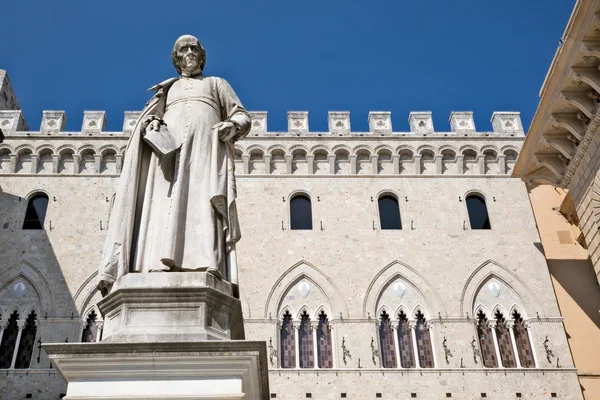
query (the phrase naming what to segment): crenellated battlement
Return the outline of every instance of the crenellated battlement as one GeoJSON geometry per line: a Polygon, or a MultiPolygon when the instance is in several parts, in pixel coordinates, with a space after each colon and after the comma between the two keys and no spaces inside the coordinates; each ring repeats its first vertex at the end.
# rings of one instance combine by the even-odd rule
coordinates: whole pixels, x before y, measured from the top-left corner
{"type": "MultiPolygon", "coordinates": [[[[391,111],[371,111],[368,116],[369,132],[352,131],[351,124],[350,111],[329,111],[328,116],[328,132],[309,131],[309,116],[307,111],[288,111],[288,127],[286,132],[268,131],[268,113],[264,111],[251,111],[251,136],[277,136],[282,135],[305,136],[321,136],[325,135],[342,136],[365,136],[369,135],[384,136],[404,135],[423,136],[431,135],[480,136],[491,135],[513,137],[524,137],[524,132],[519,112],[494,112],[491,118],[492,131],[477,131],[475,125],[472,112],[463,111],[451,113],[449,119],[449,130],[437,131],[434,128],[431,111],[410,112],[408,119],[409,132],[394,131],[392,126],[391,111]]],[[[21,110],[0,110],[0,127],[6,136],[35,135],[86,135],[90,136],[99,135],[128,135],[134,128],[141,113],[140,111],[126,111],[124,115],[122,132],[105,132],[106,122],[106,113],[102,111],[84,111],[82,126],[80,131],[74,132],[65,132],[67,117],[64,111],[44,110],[39,131],[28,131],[21,110]]]]}

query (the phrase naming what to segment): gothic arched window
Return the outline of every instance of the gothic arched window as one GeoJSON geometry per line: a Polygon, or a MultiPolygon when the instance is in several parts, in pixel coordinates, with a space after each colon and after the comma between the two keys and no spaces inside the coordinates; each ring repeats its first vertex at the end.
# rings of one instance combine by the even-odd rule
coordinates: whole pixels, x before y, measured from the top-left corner
{"type": "Polygon", "coordinates": [[[82,342],[96,342],[98,334],[97,315],[93,309],[89,314],[86,321],[86,325],[83,331],[82,336],[82,342]]]}
{"type": "Polygon", "coordinates": [[[495,330],[499,348],[502,366],[506,368],[516,368],[516,363],[515,356],[513,350],[510,332],[502,313],[498,310],[495,314],[496,324],[495,330]]]}
{"type": "Polygon", "coordinates": [[[19,315],[17,311],[14,311],[8,319],[7,324],[4,328],[2,337],[2,341],[0,345],[0,369],[7,369],[11,367],[14,352],[19,329],[17,322],[19,315]]]}
{"type": "Polygon", "coordinates": [[[307,194],[300,194],[293,197],[290,201],[290,228],[293,230],[312,230],[312,212],[311,201],[307,194]]]}
{"type": "Polygon", "coordinates": [[[378,200],[378,204],[380,221],[380,226],[382,230],[397,230],[402,228],[401,224],[401,220],[398,201],[394,196],[387,194],[386,195],[380,196],[378,200]]]}
{"type": "Polygon", "coordinates": [[[522,367],[527,368],[535,368],[535,361],[533,357],[533,353],[527,330],[524,324],[523,319],[516,309],[513,313],[514,325],[514,333],[516,345],[520,362],[522,367]]]}
{"type": "Polygon", "coordinates": [[[398,342],[399,346],[401,367],[404,368],[414,368],[415,366],[414,350],[411,331],[407,317],[405,313],[402,310],[398,316],[399,318],[398,333],[398,342]]]}
{"type": "Polygon", "coordinates": [[[333,368],[333,350],[331,332],[329,325],[327,316],[323,310],[319,316],[319,320],[317,332],[318,368],[333,368]]]}
{"type": "Polygon", "coordinates": [[[480,196],[475,194],[471,194],[466,197],[466,202],[468,213],[471,229],[491,229],[491,226],[489,218],[486,204],[484,198],[480,196]]]}
{"type": "Polygon", "coordinates": [[[44,222],[48,205],[48,195],[41,193],[39,193],[30,198],[28,203],[24,221],[23,225],[23,229],[43,229],[44,222]]]}
{"type": "Polygon", "coordinates": [[[292,317],[288,310],[286,311],[283,317],[280,335],[280,344],[281,348],[280,353],[280,360],[282,368],[295,368],[295,343],[294,330],[293,326],[292,317]]]}
{"type": "Polygon", "coordinates": [[[314,368],[314,347],[313,338],[309,315],[305,310],[301,316],[298,342],[299,348],[299,364],[300,368],[314,368]]]}
{"type": "Polygon", "coordinates": [[[498,367],[498,363],[495,351],[495,345],[491,329],[488,325],[488,321],[486,315],[480,310],[477,315],[478,319],[477,327],[477,331],[481,352],[481,357],[485,368],[494,368],[498,367]]]}
{"type": "Polygon", "coordinates": [[[417,320],[416,325],[415,331],[417,344],[419,355],[419,363],[422,368],[434,368],[434,360],[430,332],[429,328],[426,324],[425,318],[422,312],[419,310],[416,315],[417,320]]]}
{"type": "Polygon", "coordinates": [[[36,315],[35,311],[31,311],[26,320],[21,335],[15,365],[15,369],[25,369],[29,367],[35,345],[36,331],[37,331],[36,324],[37,315],[36,315]]]}
{"type": "Polygon", "coordinates": [[[381,315],[381,319],[379,327],[380,350],[381,356],[381,363],[382,367],[387,368],[396,368],[396,361],[395,348],[393,336],[393,331],[390,319],[388,315],[384,310],[381,315]]]}

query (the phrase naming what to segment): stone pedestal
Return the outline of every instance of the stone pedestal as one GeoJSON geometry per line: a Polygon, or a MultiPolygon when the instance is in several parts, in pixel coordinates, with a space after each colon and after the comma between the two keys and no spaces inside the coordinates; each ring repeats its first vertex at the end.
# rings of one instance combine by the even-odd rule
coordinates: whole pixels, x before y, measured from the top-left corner
{"type": "Polygon", "coordinates": [[[240,301],[232,296],[232,288],[230,283],[216,278],[210,274],[202,272],[158,272],[144,274],[132,273],[126,274],[115,283],[110,293],[97,304],[104,318],[102,342],[174,342],[212,340],[244,340],[243,318],[240,301]]]}
{"type": "Polygon", "coordinates": [[[203,341],[199,342],[150,343],[115,343],[45,344],[44,347],[50,358],[68,384],[65,400],[134,399],[170,400],[179,399],[242,400],[267,400],[269,396],[266,342],[236,341],[203,341]]]}

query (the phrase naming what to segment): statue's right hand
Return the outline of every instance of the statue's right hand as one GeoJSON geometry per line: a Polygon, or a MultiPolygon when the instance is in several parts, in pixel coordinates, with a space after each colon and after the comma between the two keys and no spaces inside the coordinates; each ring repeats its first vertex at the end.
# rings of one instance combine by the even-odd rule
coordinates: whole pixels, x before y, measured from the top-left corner
{"type": "Polygon", "coordinates": [[[161,120],[154,116],[151,116],[145,120],[141,128],[142,133],[144,133],[144,134],[149,131],[156,131],[160,130],[160,128],[161,120]]]}

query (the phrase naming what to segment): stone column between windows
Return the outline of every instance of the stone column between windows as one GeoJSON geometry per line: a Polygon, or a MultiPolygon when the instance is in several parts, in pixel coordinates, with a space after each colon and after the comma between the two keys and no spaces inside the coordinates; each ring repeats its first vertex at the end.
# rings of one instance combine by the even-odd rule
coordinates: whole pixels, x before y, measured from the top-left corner
{"type": "Polygon", "coordinates": [[[495,321],[490,321],[492,320],[488,321],[488,326],[491,330],[493,339],[494,347],[497,359],[498,368],[504,368],[502,364],[502,361],[497,337],[496,330],[495,330],[497,322],[495,321]]]}
{"type": "Polygon", "coordinates": [[[14,369],[15,367],[17,357],[21,338],[23,329],[25,326],[27,321],[25,320],[17,320],[18,333],[17,336],[13,353],[10,369],[14,369]]]}
{"type": "Polygon", "coordinates": [[[80,166],[81,156],[77,154],[74,154],[73,157],[73,174],[79,174],[80,172],[80,166]]]}
{"type": "MultiPolygon", "coordinates": [[[[275,338],[275,344],[276,352],[275,356],[277,359],[277,361],[275,365],[275,368],[282,368],[282,364],[280,359],[282,352],[282,343],[281,339],[282,325],[281,320],[277,320],[277,321],[274,325],[274,329],[273,338],[275,338]]],[[[272,350],[268,349],[269,353],[272,350]]]]}
{"type": "Polygon", "coordinates": [[[17,156],[15,155],[10,155],[9,168],[9,173],[15,173],[16,171],[17,160],[17,156]]]}
{"type": "Polygon", "coordinates": [[[335,154],[330,154],[329,156],[328,154],[329,170],[329,174],[334,175],[335,173],[335,162],[336,158],[335,154]]]}
{"type": "Polygon", "coordinates": [[[309,154],[306,156],[307,162],[307,166],[308,174],[310,175],[314,174],[314,160],[315,156],[313,154],[309,154]]]}
{"type": "Polygon", "coordinates": [[[272,155],[270,154],[265,154],[263,157],[265,168],[265,174],[269,175],[270,173],[271,175],[271,165],[272,155]]]}
{"type": "Polygon", "coordinates": [[[300,367],[300,356],[299,335],[301,324],[300,320],[298,323],[294,323],[293,326],[294,331],[295,335],[294,336],[295,344],[294,348],[295,352],[295,366],[298,370],[300,367]]]}
{"type": "Polygon", "coordinates": [[[311,326],[313,339],[313,368],[318,369],[318,359],[319,361],[318,352],[318,338],[317,338],[319,322],[314,322],[311,322],[311,326]]]}
{"type": "Polygon", "coordinates": [[[416,155],[413,157],[414,163],[414,172],[416,175],[420,175],[422,173],[421,164],[421,155],[416,155]]]}
{"type": "MultiPolygon", "coordinates": [[[[400,350],[399,346],[398,337],[399,321],[394,321],[392,322],[393,334],[393,339],[395,351],[395,356],[396,360],[397,368],[401,368],[402,367],[401,363],[400,350]]],[[[380,352],[381,354],[381,350],[380,348],[380,352]]]]}
{"type": "Polygon", "coordinates": [[[503,175],[507,173],[506,168],[506,159],[505,155],[499,155],[498,158],[498,174],[502,174],[503,175]]]}
{"type": "Polygon", "coordinates": [[[443,165],[443,155],[436,155],[435,158],[435,164],[436,174],[441,175],[442,173],[443,165]]]}
{"type": "Polygon", "coordinates": [[[516,363],[516,367],[518,368],[522,368],[518,351],[516,343],[516,339],[514,333],[515,320],[507,320],[506,325],[509,329],[512,347],[515,357],[516,363]]]}
{"type": "Polygon", "coordinates": [[[0,344],[2,341],[3,335],[5,330],[8,325],[9,321],[7,320],[1,320],[0,323],[0,344]]]}
{"type": "Polygon", "coordinates": [[[372,172],[373,174],[377,174],[379,173],[378,162],[379,157],[378,154],[373,154],[372,156],[371,154],[372,172]]]}
{"type": "Polygon", "coordinates": [[[52,157],[52,173],[56,174],[58,173],[59,159],[59,155],[57,154],[53,154],[52,157]]]}
{"type": "Polygon", "coordinates": [[[357,155],[353,154],[352,153],[349,157],[350,160],[351,174],[355,175],[356,173],[357,175],[357,155]]]}
{"type": "Polygon", "coordinates": [[[123,155],[119,154],[117,154],[116,157],[116,173],[119,174],[121,173],[123,164],[123,155]]]}
{"type": "Polygon", "coordinates": [[[400,160],[399,154],[393,154],[392,157],[393,170],[393,174],[396,175],[400,174],[400,164],[399,160],[400,160]]]}
{"type": "Polygon", "coordinates": [[[436,343],[435,337],[435,333],[433,327],[434,326],[427,321],[425,323],[427,328],[429,331],[430,340],[432,352],[433,362],[433,368],[437,368],[437,358],[435,341],[436,343]]]}
{"type": "Polygon", "coordinates": [[[249,174],[249,165],[250,157],[248,154],[244,154],[242,155],[243,169],[243,174],[249,174]]]}
{"type": "Polygon", "coordinates": [[[96,332],[96,336],[95,340],[96,342],[100,342],[101,341],[102,333],[103,329],[104,321],[97,321],[96,324],[97,328],[96,332]]]}
{"type": "Polygon", "coordinates": [[[38,155],[32,154],[31,157],[31,169],[30,173],[35,174],[37,173],[38,159],[38,155]]]}
{"type": "Polygon", "coordinates": [[[478,167],[479,169],[479,173],[483,175],[484,173],[485,175],[485,166],[486,168],[485,156],[483,155],[478,155],[477,160],[478,167]]]}
{"type": "Polygon", "coordinates": [[[524,326],[527,332],[530,346],[532,352],[532,356],[534,361],[534,367],[538,369],[539,365],[534,345],[532,332],[531,325],[528,321],[524,321],[524,326]]]}
{"type": "Polygon", "coordinates": [[[464,174],[464,156],[462,155],[458,155],[457,157],[456,155],[457,173],[458,174],[464,174]]]}
{"type": "Polygon", "coordinates": [[[292,173],[292,168],[293,156],[291,155],[285,155],[286,169],[286,174],[291,175],[292,173]]]}
{"type": "Polygon", "coordinates": [[[416,331],[417,321],[409,321],[409,328],[410,328],[413,347],[415,363],[415,368],[421,368],[419,355],[418,346],[416,335],[416,331]]]}
{"type": "Polygon", "coordinates": [[[97,155],[94,156],[95,160],[95,173],[100,173],[101,171],[102,155],[95,154],[97,155]]]}

